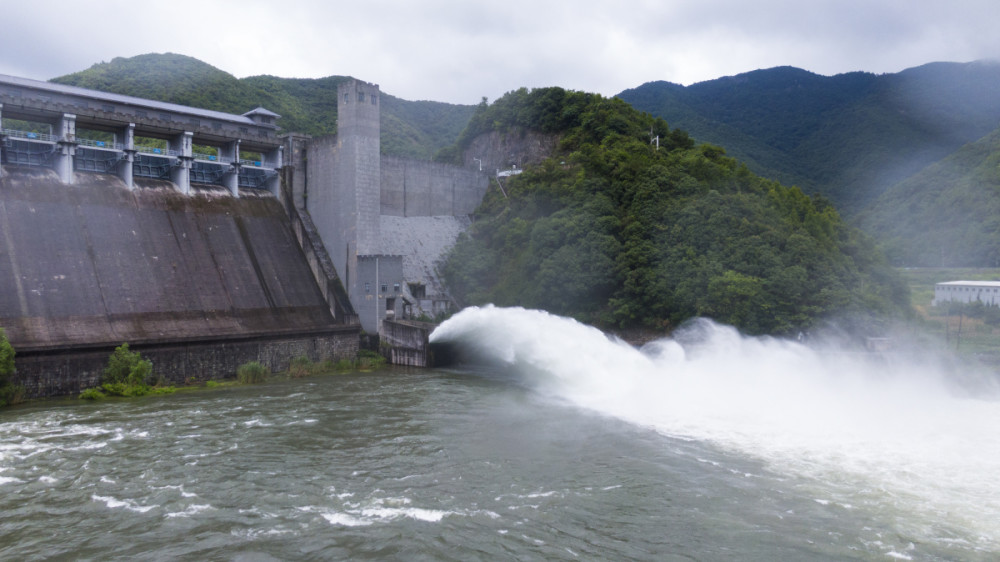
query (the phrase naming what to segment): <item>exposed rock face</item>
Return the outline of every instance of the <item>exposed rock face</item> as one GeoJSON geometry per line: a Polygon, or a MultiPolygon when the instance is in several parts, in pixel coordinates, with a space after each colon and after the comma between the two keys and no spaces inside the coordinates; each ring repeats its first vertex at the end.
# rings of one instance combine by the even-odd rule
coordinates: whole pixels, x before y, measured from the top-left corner
{"type": "Polygon", "coordinates": [[[482,162],[482,169],[494,175],[497,170],[509,170],[513,166],[520,168],[538,163],[550,156],[558,145],[559,138],[554,135],[549,135],[521,129],[516,129],[505,133],[495,132],[477,137],[463,155],[465,166],[478,168],[480,158],[482,162]]]}
{"type": "MultiPolygon", "coordinates": [[[[382,215],[381,222],[382,247],[387,254],[402,255],[403,275],[407,282],[425,285],[426,299],[447,300],[447,292],[438,276],[437,269],[446,253],[453,247],[459,235],[469,227],[470,221],[467,216],[398,217],[382,215]]],[[[417,296],[412,298],[413,302],[419,306],[423,312],[433,315],[433,311],[429,307],[425,309],[417,296]]]]}

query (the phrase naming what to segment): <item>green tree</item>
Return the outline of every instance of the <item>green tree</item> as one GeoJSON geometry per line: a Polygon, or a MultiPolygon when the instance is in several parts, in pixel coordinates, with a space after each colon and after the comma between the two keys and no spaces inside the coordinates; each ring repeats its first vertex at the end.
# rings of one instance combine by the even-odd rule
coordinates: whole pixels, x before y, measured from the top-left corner
{"type": "Polygon", "coordinates": [[[15,351],[8,339],[3,328],[0,328],[0,406],[16,404],[24,400],[25,390],[23,386],[13,384],[11,378],[15,371],[15,351]]]}
{"type": "Polygon", "coordinates": [[[15,362],[14,364],[15,351],[13,347],[6,336],[4,328],[0,327],[0,385],[7,382],[9,376],[14,374],[15,370],[15,362]]]}
{"type": "Polygon", "coordinates": [[[520,90],[478,109],[458,146],[483,133],[531,128],[560,136],[556,154],[506,181],[507,197],[488,192],[468,233],[460,238],[442,266],[443,277],[460,304],[519,305],[544,309],[603,326],[669,328],[695,315],[707,315],[752,333],[790,333],[810,327],[826,315],[872,311],[888,316],[908,313],[908,289],[863,234],[846,225],[828,202],[755,175],[715,145],[696,146],[686,134],[671,132],[662,120],[640,113],[617,100],[558,89],[520,90]],[[660,148],[650,143],[651,135],[660,137],[660,148]]]}
{"type": "Polygon", "coordinates": [[[130,351],[127,342],[116,348],[109,359],[108,366],[104,369],[102,383],[107,384],[131,386],[148,386],[152,373],[152,361],[142,359],[140,353],[130,351]]]}
{"type": "Polygon", "coordinates": [[[96,400],[109,396],[136,397],[151,394],[165,394],[174,392],[177,388],[154,386],[155,378],[151,361],[142,358],[140,353],[130,351],[127,342],[117,347],[109,358],[108,364],[103,373],[101,387],[88,389],[80,394],[80,399],[96,400]]]}
{"type": "Polygon", "coordinates": [[[720,276],[713,277],[709,282],[700,310],[702,314],[728,324],[741,326],[750,332],[759,332],[768,324],[771,317],[769,300],[764,290],[764,284],[761,279],[742,274],[728,269],[720,276]]]}

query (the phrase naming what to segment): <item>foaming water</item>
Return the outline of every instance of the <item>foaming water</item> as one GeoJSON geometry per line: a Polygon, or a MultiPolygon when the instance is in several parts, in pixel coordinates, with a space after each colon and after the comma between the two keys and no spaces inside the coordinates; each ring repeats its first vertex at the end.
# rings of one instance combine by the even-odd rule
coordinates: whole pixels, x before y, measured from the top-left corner
{"type": "Polygon", "coordinates": [[[431,341],[456,343],[464,355],[516,374],[523,383],[573,404],[655,430],[669,436],[708,442],[762,460],[775,473],[807,478],[817,502],[882,513],[922,540],[961,542],[976,550],[995,550],[1000,543],[1000,407],[997,395],[971,396],[951,383],[955,374],[916,360],[827,352],[784,340],[743,337],[734,329],[702,320],[674,339],[658,341],[638,350],[587,325],[538,311],[489,307],[465,309],[433,332],[431,341]]]}

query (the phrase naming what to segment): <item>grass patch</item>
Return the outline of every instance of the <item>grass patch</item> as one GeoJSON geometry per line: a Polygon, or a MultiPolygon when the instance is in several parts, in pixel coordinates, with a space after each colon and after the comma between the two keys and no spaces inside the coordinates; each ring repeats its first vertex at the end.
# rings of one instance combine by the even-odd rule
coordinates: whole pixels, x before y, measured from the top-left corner
{"type": "Polygon", "coordinates": [[[336,362],[333,367],[335,371],[350,371],[355,369],[355,361],[347,359],[341,359],[336,362]]]}
{"type": "Polygon", "coordinates": [[[307,357],[301,356],[292,360],[286,373],[289,378],[296,378],[361,370],[363,371],[370,370],[384,365],[387,361],[380,354],[371,351],[361,350],[355,359],[326,360],[318,362],[313,361],[307,357]]]}
{"type": "Polygon", "coordinates": [[[97,388],[89,388],[81,392],[78,399],[89,400],[97,400],[102,399],[107,396],[97,388]]]}
{"type": "Polygon", "coordinates": [[[357,368],[363,370],[368,370],[383,366],[386,362],[386,358],[376,352],[368,350],[360,350],[358,354],[357,362],[357,368]]]}
{"type": "Polygon", "coordinates": [[[256,361],[251,361],[240,366],[237,371],[237,381],[241,384],[257,384],[265,382],[270,374],[270,371],[267,367],[256,361]]]}

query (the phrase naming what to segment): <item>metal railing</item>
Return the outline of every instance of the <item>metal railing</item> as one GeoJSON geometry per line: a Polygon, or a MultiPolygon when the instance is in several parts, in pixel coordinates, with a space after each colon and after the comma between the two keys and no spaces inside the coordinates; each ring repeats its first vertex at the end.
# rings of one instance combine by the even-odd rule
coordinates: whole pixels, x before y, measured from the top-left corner
{"type": "Polygon", "coordinates": [[[11,129],[2,129],[2,134],[9,137],[36,141],[51,142],[56,142],[60,140],[60,138],[51,134],[17,130],[11,129]]]}
{"type": "Polygon", "coordinates": [[[193,157],[195,160],[213,163],[224,164],[230,164],[235,161],[233,158],[229,157],[212,154],[201,153],[193,152],[193,157]]]}
{"type": "Polygon", "coordinates": [[[82,139],[78,138],[76,142],[81,145],[87,146],[100,149],[117,150],[123,150],[123,144],[89,139],[82,139]]]}
{"type": "Polygon", "coordinates": [[[168,156],[175,157],[179,155],[178,151],[164,148],[148,146],[137,145],[133,148],[138,152],[160,156],[168,156]]]}

